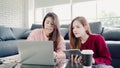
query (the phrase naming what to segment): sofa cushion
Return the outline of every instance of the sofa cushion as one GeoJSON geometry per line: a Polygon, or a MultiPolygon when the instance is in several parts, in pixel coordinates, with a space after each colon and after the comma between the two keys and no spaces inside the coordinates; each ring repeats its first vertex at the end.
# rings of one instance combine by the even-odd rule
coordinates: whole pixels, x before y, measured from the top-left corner
{"type": "Polygon", "coordinates": [[[112,58],[116,58],[116,59],[120,58],[120,54],[117,53],[120,51],[120,41],[106,41],[107,44],[112,58]]]}
{"type": "Polygon", "coordinates": [[[64,38],[65,40],[69,40],[69,32],[67,32],[64,38]]]}
{"type": "Polygon", "coordinates": [[[92,33],[101,34],[102,30],[102,27],[101,22],[91,22],[89,23],[90,27],[92,33]]]}
{"type": "Polygon", "coordinates": [[[112,58],[112,66],[115,68],[119,68],[120,66],[120,61],[119,63],[120,59],[120,53],[119,55],[120,49],[120,41],[106,41],[107,44],[112,58]]]}
{"type": "Polygon", "coordinates": [[[64,38],[65,40],[65,37],[68,32],[68,28],[60,28],[61,34],[64,38]]]}
{"type": "Polygon", "coordinates": [[[11,28],[11,29],[14,34],[16,39],[22,39],[24,37],[26,36],[23,36],[24,32],[28,31],[30,29],[24,28],[11,28]]]}
{"type": "Polygon", "coordinates": [[[15,40],[15,37],[13,33],[10,28],[6,27],[0,27],[0,38],[2,41],[11,40],[15,40]]]}
{"type": "Polygon", "coordinates": [[[115,41],[120,40],[120,28],[104,28],[103,33],[102,34],[106,41],[107,40],[114,40],[115,41]]]}
{"type": "Polygon", "coordinates": [[[59,27],[64,28],[69,28],[69,24],[63,24],[59,27]]]}
{"type": "Polygon", "coordinates": [[[36,29],[37,28],[42,28],[42,25],[40,24],[32,24],[31,29],[32,30],[36,29]]]}
{"type": "Polygon", "coordinates": [[[29,31],[25,31],[21,37],[21,39],[27,39],[27,38],[31,32],[31,30],[27,30],[29,31]]]}
{"type": "Polygon", "coordinates": [[[60,26],[61,30],[60,28],[61,32],[61,33],[65,40],[69,40],[69,34],[68,36],[69,30],[69,24],[63,24],[60,26]]]}
{"type": "Polygon", "coordinates": [[[115,68],[120,68],[120,59],[118,58],[116,59],[112,59],[112,64],[111,65],[115,68]]]}

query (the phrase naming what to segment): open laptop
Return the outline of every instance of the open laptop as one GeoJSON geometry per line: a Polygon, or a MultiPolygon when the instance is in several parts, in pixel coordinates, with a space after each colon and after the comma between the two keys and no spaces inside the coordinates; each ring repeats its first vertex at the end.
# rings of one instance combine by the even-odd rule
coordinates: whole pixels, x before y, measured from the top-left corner
{"type": "Polygon", "coordinates": [[[51,41],[18,41],[18,44],[17,42],[19,51],[21,57],[21,61],[19,61],[23,64],[28,64],[43,65],[55,65],[54,59],[53,56],[53,50],[54,52],[53,47],[53,42],[51,41]]]}

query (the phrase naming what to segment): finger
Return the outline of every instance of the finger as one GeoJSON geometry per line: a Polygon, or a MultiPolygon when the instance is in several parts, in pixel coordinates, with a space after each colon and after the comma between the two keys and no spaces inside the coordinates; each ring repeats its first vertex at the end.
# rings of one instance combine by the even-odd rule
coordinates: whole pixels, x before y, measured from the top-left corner
{"type": "Polygon", "coordinates": [[[73,53],[71,56],[71,61],[73,61],[73,53]]]}
{"type": "Polygon", "coordinates": [[[78,55],[76,55],[74,59],[76,61],[78,59],[78,55]]]}
{"type": "Polygon", "coordinates": [[[78,61],[78,55],[75,55],[74,62],[77,63],[78,63],[77,59],[78,61]]]}
{"type": "Polygon", "coordinates": [[[54,57],[56,60],[57,55],[56,51],[55,53],[54,51],[54,57]]]}
{"type": "Polygon", "coordinates": [[[79,57],[77,61],[79,62],[77,63],[81,63],[81,58],[79,57]]]}
{"type": "Polygon", "coordinates": [[[79,59],[80,59],[80,63],[82,63],[82,56],[80,56],[79,59]]]}

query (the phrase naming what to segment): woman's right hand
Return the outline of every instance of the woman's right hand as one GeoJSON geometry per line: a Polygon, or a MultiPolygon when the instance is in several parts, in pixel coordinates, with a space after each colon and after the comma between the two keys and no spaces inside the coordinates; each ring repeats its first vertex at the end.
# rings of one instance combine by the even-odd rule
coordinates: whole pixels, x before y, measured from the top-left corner
{"type": "Polygon", "coordinates": [[[70,57],[71,62],[77,63],[81,63],[81,61],[82,57],[78,55],[73,55],[73,53],[70,57]]]}

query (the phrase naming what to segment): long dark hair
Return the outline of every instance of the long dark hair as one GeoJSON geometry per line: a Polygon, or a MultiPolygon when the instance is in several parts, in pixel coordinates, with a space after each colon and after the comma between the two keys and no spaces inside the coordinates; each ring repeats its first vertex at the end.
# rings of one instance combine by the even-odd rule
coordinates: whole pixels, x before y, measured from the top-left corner
{"type": "Polygon", "coordinates": [[[51,17],[53,20],[54,30],[53,31],[49,36],[49,40],[52,40],[54,44],[54,51],[56,51],[59,43],[60,37],[60,29],[58,17],[55,13],[51,12],[47,13],[43,20],[43,24],[42,22],[43,26],[44,29],[45,23],[46,18],[51,17]]]}
{"type": "Polygon", "coordinates": [[[84,28],[86,26],[87,27],[86,32],[89,36],[91,33],[91,31],[89,25],[87,21],[84,17],[77,17],[73,19],[70,25],[69,31],[69,35],[71,47],[73,49],[80,49],[81,45],[81,39],[80,38],[76,38],[73,33],[73,22],[77,20],[78,22],[79,20],[79,24],[80,22],[83,26],[84,28]]]}

